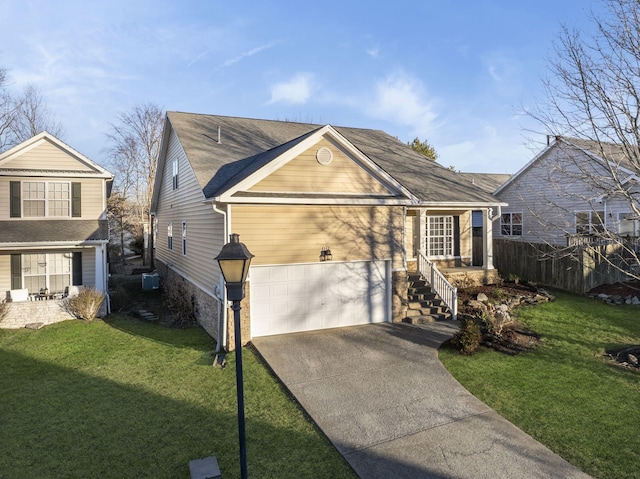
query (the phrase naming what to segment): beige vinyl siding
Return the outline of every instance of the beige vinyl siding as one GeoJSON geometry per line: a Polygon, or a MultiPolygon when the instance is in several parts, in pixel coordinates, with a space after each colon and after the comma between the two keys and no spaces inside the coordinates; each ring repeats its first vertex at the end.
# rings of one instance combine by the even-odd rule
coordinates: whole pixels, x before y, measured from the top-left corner
{"type": "Polygon", "coordinates": [[[155,249],[156,258],[172,268],[206,292],[212,293],[214,286],[220,285],[220,276],[217,264],[214,259],[224,243],[224,229],[223,216],[215,212],[211,204],[204,202],[204,196],[190,165],[176,135],[172,132],[169,142],[159,193],[156,216],[158,222],[155,249]],[[172,167],[174,159],[178,159],[179,186],[177,190],[173,190],[172,167]],[[187,256],[182,255],[182,221],[187,221],[187,256]],[[170,221],[173,225],[173,250],[167,250],[167,225],[170,221]]]}
{"type": "Polygon", "coordinates": [[[231,209],[231,229],[240,235],[241,240],[255,256],[252,264],[261,265],[318,262],[322,247],[330,247],[334,261],[346,261],[380,259],[393,259],[393,268],[402,268],[403,234],[404,216],[402,207],[348,207],[326,206],[262,206],[234,205],[231,209]]]}
{"type": "MultiPolygon", "coordinates": [[[[15,218],[10,218],[10,194],[9,190],[11,181],[32,181],[55,182],[61,181],[68,182],[79,182],[82,184],[81,189],[81,205],[82,209],[80,218],[73,218],[70,216],[63,219],[98,219],[102,217],[105,212],[103,197],[105,179],[77,178],[61,177],[57,178],[47,177],[35,177],[31,178],[17,177],[0,177],[0,220],[15,220],[15,218]]],[[[29,218],[29,220],[36,220],[39,218],[29,218]]]]}
{"type": "Polygon", "coordinates": [[[416,258],[415,249],[415,234],[414,227],[416,223],[416,214],[415,210],[413,210],[408,212],[405,221],[405,235],[407,258],[416,258]]]}
{"type": "Polygon", "coordinates": [[[69,179],[69,181],[77,182],[81,182],[81,200],[82,214],[81,219],[88,219],[99,218],[104,214],[106,214],[103,199],[103,195],[106,194],[106,189],[103,193],[104,180],[100,179],[86,179],[69,179]]]}
{"type": "Polygon", "coordinates": [[[95,278],[96,270],[95,266],[96,256],[95,249],[91,249],[73,250],[76,251],[80,251],[82,254],[82,273],[83,285],[89,287],[95,287],[95,278]]]}
{"type": "Polygon", "coordinates": [[[0,254],[0,300],[4,300],[6,297],[6,291],[11,290],[11,269],[10,254],[0,254]]]}
{"type": "Polygon", "coordinates": [[[325,193],[349,193],[390,195],[390,191],[350,158],[338,145],[326,139],[324,139],[249,189],[249,191],[272,192],[302,192],[325,193]],[[323,147],[327,148],[333,153],[333,158],[330,164],[322,165],[316,159],[316,152],[323,147]]]}
{"type": "Polygon", "coordinates": [[[4,168],[31,170],[45,170],[95,172],[95,170],[48,141],[45,140],[35,147],[27,151],[22,152],[20,155],[3,165],[4,168]]]}

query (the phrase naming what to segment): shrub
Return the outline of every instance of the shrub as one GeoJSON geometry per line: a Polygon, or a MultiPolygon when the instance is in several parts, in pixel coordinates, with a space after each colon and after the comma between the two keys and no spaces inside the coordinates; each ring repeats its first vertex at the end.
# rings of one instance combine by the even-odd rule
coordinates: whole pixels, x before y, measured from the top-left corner
{"type": "Polygon", "coordinates": [[[121,284],[116,284],[114,288],[110,292],[110,299],[111,311],[119,312],[123,310],[124,308],[130,304],[130,295],[128,290],[121,284]]]}
{"type": "Polygon", "coordinates": [[[196,320],[192,296],[188,294],[186,288],[179,281],[163,282],[163,300],[167,309],[170,313],[172,323],[183,326],[195,324],[196,320]]]}
{"type": "Polygon", "coordinates": [[[475,353],[479,348],[482,337],[480,325],[476,321],[470,320],[465,320],[460,329],[451,339],[451,343],[454,348],[462,354],[469,355],[475,353]]]}
{"type": "Polygon", "coordinates": [[[67,298],[66,303],[66,307],[68,312],[78,319],[89,321],[91,321],[96,318],[104,301],[105,297],[104,293],[93,288],[83,288],[76,297],[67,298]]]}

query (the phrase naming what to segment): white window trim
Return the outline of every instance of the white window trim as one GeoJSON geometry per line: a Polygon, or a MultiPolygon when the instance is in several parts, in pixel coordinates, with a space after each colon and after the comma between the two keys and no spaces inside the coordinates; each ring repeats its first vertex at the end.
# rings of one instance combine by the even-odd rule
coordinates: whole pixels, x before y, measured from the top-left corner
{"type": "MultiPolygon", "coordinates": [[[[45,276],[45,286],[50,293],[60,293],[63,291],[53,291],[51,284],[51,276],[58,275],[68,275],[69,279],[69,285],[73,285],[73,260],[72,253],[63,252],[65,253],[28,253],[22,254],[22,258],[21,258],[23,266],[22,271],[22,284],[26,285],[26,277],[45,276]],[[31,274],[27,272],[28,267],[23,265],[27,264],[24,257],[39,254],[44,254],[44,274],[31,274]],[[68,273],[54,272],[51,271],[51,264],[53,260],[52,255],[63,255],[68,261],[68,273]]],[[[30,294],[38,294],[40,291],[30,291],[30,294]]]]}
{"type": "Polygon", "coordinates": [[[514,211],[516,212],[502,212],[500,219],[500,235],[503,236],[512,237],[516,236],[519,237],[523,236],[524,231],[523,230],[523,223],[524,217],[522,212],[514,211]],[[520,234],[513,234],[513,225],[514,227],[513,219],[513,215],[520,215],[520,223],[514,224],[521,227],[521,231],[520,234]],[[510,233],[505,235],[503,232],[503,226],[507,226],[507,224],[503,222],[502,218],[506,215],[509,215],[510,221],[508,224],[510,233]]]}
{"type": "Polygon", "coordinates": [[[171,251],[173,250],[173,227],[172,222],[168,222],[167,225],[167,249],[171,251]]]}
{"type": "Polygon", "coordinates": [[[640,235],[639,228],[639,223],[638,219],[628,219],[623,216],[630,215],[635,216],[634,212],[630,211],[625,212],[618,212],[617,219],[618,223],[617,225],[618,231],[618,235],[625,236],[628,234],[626,233],[622,234],[621,229],[623,222],[627,223],[628,222],[632,224],[633,234],[628,236],[636,237],[640,235]]]}
{"type": "Polygon", "coordinates": [[[426,227],[426,252],[428,258],[441,259],[446,259],[455,258],[455,247],[454,243],[455,239],[454,224],[454,219],[453,215],[442,215],[438,216],[427,216],[426,227]],[[445,234],[444,236],[434,236],[430,234],[431,219],[444,218],[445,220],[450,222],[451,230],[450,236],[445,234]],[[444,244],[445,254],[441,255],[431,254],[430,241],[433,237],[445,238],[445,246],[444,244]],[[446,253],[447,248],[451,250],[451,254],[446,253]]]}
{"type": "MultiPolygon", "coordinates": [[[[601,233],[600,231],[594,231],[595,224],[593,220],[594,220],[594,215],[598,216],[596,215],[598,211],[592,210],[579,210],[574,212],[575,234],[585,234],[578,232],[578,223],[577,218],[578,214],[589,214],[589,231],[587,234],[591,235],[601,233]]],[[[606,224],[605,213],[604,211],[600,211],[602,214],[602,220],[601,225],[604,230],[606,230],[606,224]]]]}
{"type": "Polygon", "coordinates": [[[187,222],[183,220],[182,225],[182,238],[181,236],[182,243],[181,241],[182,249],[182,255],[185,256],[187,255],[186,245],[187,239],[187,222]]]}
{"type": "Polygon", "coordinates": [[[42,218],[72,218],[72,188],[71,181],[54,181],[32,180],[21,180],[20,199],[21,217],[33,219],[42,218]],[[68,203],[68,215],[50,215],[49,213],[50,201],[57,201],[57,200],[49,198],[49,184],[64,184],[68,185],[68,197],[66,200],[68,203]],[[25,183],[40,183],[44,184],[44,200],[34,200],[26,198],[25,189],[25,183]],[[44,216],[27,216],[25,213],[25,201],[44,201],[44,216]]]}
{"type": "Polygon", "coordinates": [[[172,189],[176,191],[179,187],[179,164],[177,159],[174,159],[172,165],[172,189]]]}

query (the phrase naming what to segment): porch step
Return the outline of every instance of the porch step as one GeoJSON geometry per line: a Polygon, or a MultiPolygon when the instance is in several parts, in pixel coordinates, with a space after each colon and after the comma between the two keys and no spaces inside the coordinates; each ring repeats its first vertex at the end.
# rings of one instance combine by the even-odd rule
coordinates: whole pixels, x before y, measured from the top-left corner
{"type": "Polygon", "coordinates": [[[444,303],[442,299],[435,293],[425,279],[419,274],[413,273],[409,275],[408,296],[409,301],[406,316],[402,321],[413,324],[423,324],[451,319],[452,315],[449,309],[444,303]]]}

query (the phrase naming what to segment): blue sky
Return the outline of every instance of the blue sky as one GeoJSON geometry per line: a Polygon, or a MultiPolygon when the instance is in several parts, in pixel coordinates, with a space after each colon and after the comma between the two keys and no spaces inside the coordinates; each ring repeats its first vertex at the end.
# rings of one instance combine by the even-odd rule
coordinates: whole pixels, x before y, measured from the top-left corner
{"type": "Polygon", "coordinates": [[[9,89],[17,91],[30,81],[40,89],[51,111],[65,127],[64,141],[93,160],[108,167],[104,151],[107,132],[119,113],[148,101],[170,110],[381,129],[405,142],[417,137],[428,140],[440,154],[439,163],[462,171],[513,173],[530,160],[545,138],[528,130],[539,128],[520,112],[542,98],[541,78],[545,75],[553,40],[562,23],[587,30],[590,11],[600,5],[590,0],[451,0],[392,1],[376,6],[371,2],[345,0],[316,2],[293,1],[133,0],[126,1],[0,0],[0,65],[9,70],[9,89]]]}

